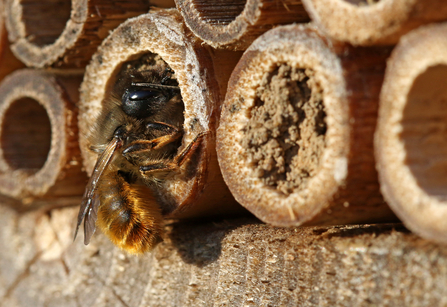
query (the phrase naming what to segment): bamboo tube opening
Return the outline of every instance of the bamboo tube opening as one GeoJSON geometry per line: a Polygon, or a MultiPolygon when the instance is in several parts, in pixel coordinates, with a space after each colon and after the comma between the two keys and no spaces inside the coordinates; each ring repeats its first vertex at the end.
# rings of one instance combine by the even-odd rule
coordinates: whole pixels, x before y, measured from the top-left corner
{"type": "Polygon", "coordinates": [[[42,168],[46,161],[51,147],[51,123],[45,108],[37,101],[31,98],[26,97],[13,102],[5,112],[1,130],[1,147],[4,148],[3,153],[4,158],[8,165],[14,170],[22,169],[30,174],[35,174],[38,170],[42,168]]]}
{"type": "Polygon", "coordinates": [[[249,108],[248,122],[244,129],[245,133],[242,139],[242,147],[247,151],[247,155],[254,172],[264,184],[273,188],[285,195],[298,192],[307,188],[308,181],[315,176],[319,170],[320,162],[325,146],[326,123],[325,119],[326,115],[324,106],[322,89],[314,77],[314,72],[310,69],[292,67],[286,63],[278,64],[273,71],[265,73],[259,85],[256,89],[256,96],[253,107],[249,108]]]}
{"type": "Polygon", "coordinates": [[[429,195],[441,201],[447,201],[447,149],[446,136],[447,110],[445,103],[447,100],[447,89],[446,85],[447,75],[447,65],[436,65],[429,68],[416,78],[407,97],[407,102],[403,113],[401,138],[407,153],[406,161],[418,185],[429,195]]]}
{"type": "Polygon", "coordinates": [[[197,0],[192,2],[194,2],[194,6],[199,16],[200,20],[219,27],[222,27],[227,25],[236,19],[237,16],[241,14],[244,9],[247,2],[246,0],[227,0],[221,1],[217,4],[210,1],[203,1],[197,0]]]}
{"type": "Polygon", "coordinates": [[[396,219],[384,202],[380,194],[372,147],[377,113],[379,91],[389,50],[373,49],[358,49],[325,39],[316,27],[302,25],[289,25],[275,28],[258,38],[246,51],[231,76],[217,134],[217,152],[224,179],[237,201],[265,222],[281,226],[309,224],[330,224],[383,221],[396,219]]]}
{"type": "Polygon", "coordinates": [[[409,229],[426,238],[443,243],[447,242],[447,165],[446,125],[447,117],[446,103],[447,99],[447,59],[445,51],[447,47],[447,23],[425,26],[413,31],[402,37],[389,59],[380,98],[379,118],[375,138],[375,151],[382,192],[390,207],[409,229]]]}
{"type": "Polygon", "coordinates": [[[49,0],[31,1],[19,0],[16,5],[21,6],[22,14],[21,18],[24,24],[24,35],[30,43],[34,44],[41,47],[47,45],[53,44],[60,36],[65,28],[67,23],[70,18],[71,8],[71,0],[57,0],[59,1],[49,0]]]}
{"type": "Polygon", "coordinates": [[[2,12],[0,15],[0,81],[7,75],[15,70],[19,69],[24,67],[24,64],[17,59],[13,54],[10,48],[10,44],[8,40],[8,35],[5,23],[5,5],[4,0],[0,0],[0,11],[2,12]]]}
{"type": "Polygon", "coordinates": [[[336,40],[347,42],[354,45],[366,46],[377,45],[393,45],[398,43],[400,37],[410,31],[424,24],[445,20],[447,15],[447,8],[445,1],[439,0],[324,0],[303,0],[303,4],[308,12],[310,17],[322,30],[325,33],[336,40]]]}
{"type": "Polygon", "coordinates": [[[12,198],[20,200],[24,205],[36,207],[43,205],[55,205],[52,201],[56,201],[58,206],[67,205],[72,205],[79,202],[86,179],[85,175],[82,171],[81,159],[77,136],[77,108],[75,104],[78,98],[78,89],[80,82],[80,76],[60,76],[40,71],[25,69],[14,72],[5,78],[0,85],[0,193],[12,198]]]}
{"type": "Polygon", "coordinates": [[[347,146],[349,130],[340,123],[347,121],[346,107],[343,95],[344,82],[341,72],[340,62],[311,29],[297,26],[282,27],[281,34],[277,34],[281,28],[268,32],[254,43],[245,53],[231,77],[218,132],[218,155],[224,178],[238,201],[262,220],[270,223],[282,225],[292,225],[305,222],[313,217],[302,214],[306,211],[316,213],[324,207],[337,189],[338,183],[345,180],[347,169],[347,146]],[[312,43],[316,44],[316,52],[309,52],[312,43]],[[311,163],[305,166],[300,162],[304,159],[311,163]],[[289,40],[293,36],[296,44],[289,40]],[[277,41],[278,35],[283,38],[277,41]],[[329,75],[332,82],[328,82],[329,75]]]}
{"type": "Polygon", "coordinates": [[[307,13],[304,9],[301,1],[289,0],[280,1],[260,0],[221,0],[217,1],[191,0],[176,0],[176,4],[185,21],[186,24],[194,34],[211,46],[215,48],[224,48],[232,50],[245,50],[258,36],[272,28],[276,25],[297,22],[302,23],[310,21],[307,13]]]}
{"type": "Polygon", "coordinates": [[[145,0],[130,0],[126,1],[112,0],[108,1],[96,0],[45,0],[41,1],[7,0],[5,7],[5,20],[12,52],[24,63],[28,66],[37,68],[50,67],[82,68],[90,61],[91,57],[105,37],[115,28],[124,21],[129,18],[145,13],[149,10],[149,2],[145,0]]]}
{"type": "MultiPolygon", "coordinates": [[[[130,71],[152,69],[148,62],[155,61],[161,70],[170,69],[173,85],[178,83],[184,108],[182,128],[183,135],[178,144],[178,153],[188,146],[200,133],[207,132],[203,138],[200,147],[182,169],[171,173],[155,186],[150,186],[164,214],[179,217],[187,217],[231,211],[235,207],[235,202],[223,181],[218,167],[214,144],[214,134],[217,116],[216,109],[219,103],[220,90],[216,81],[212,59],[208,51],[201,46],[201,42],[189,33],[181,22],[181,17],[177,10],[160,10],[153,13],[146,14],[130,20],[118,27],[101,45],[87,69],[81,88],[80,123],[80,142],[84,165],[88,173],[92,171],[99,154],[91,150],[93,136],[100,131],[91,130],[98,121],[110,94],[122,78],[130,71]]],[[[112,134],[115,128],[106,125],[98,128],[110,129],[112,134]]],[[[160,119],[170,121],[169,115],[160,119]]],[[[109,133],[105,138],[113,136],[109,133]]]]}

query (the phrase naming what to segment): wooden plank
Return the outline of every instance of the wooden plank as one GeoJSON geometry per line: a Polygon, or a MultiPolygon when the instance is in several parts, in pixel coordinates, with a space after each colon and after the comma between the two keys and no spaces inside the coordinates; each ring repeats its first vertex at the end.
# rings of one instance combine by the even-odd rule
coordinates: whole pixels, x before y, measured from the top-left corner
{"type": "Polygon", "coordinates": [[[434,244],[411,234],[399,224],[337,226],[329,227],[277,228],[250,219],[222,220],[218,222],[169,224],[165,241],[152,252],[139,257],[127,255],[113,246],[102,234],[96,234],[91,244],[85,248],[80,240],[71,243],[77,208],[64,208],[45,213],[34,212],[21,215],[6,207],[0,207],[0,222],[3,226],[0,230],[0,293],[3,306],[251,306],[362,306],[366,305],[397,306],[447,306],[445,287],[447,280],[447,247],[434,244]]]}

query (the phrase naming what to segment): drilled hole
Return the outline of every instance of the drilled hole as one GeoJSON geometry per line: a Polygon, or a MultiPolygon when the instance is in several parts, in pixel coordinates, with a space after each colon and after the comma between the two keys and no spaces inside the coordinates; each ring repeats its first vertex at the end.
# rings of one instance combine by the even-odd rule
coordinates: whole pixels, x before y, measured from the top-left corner
{"type": "Polygon", "coordinates": [[[36,101],[30,98],[23,98],[14,102],[5,113],[2,125],[1,144],[5,161],[7,162],[12,169],[23,169],[33,174],[43,167],[50,151],[51,141],[51,124],[47,113],[43,106],[36,101]]]}

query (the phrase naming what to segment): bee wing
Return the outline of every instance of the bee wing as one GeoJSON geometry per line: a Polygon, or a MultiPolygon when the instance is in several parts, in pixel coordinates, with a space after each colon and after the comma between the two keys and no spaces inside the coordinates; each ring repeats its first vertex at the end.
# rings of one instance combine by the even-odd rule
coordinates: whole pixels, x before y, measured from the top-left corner
{"type": "Polygon", "coordinates": [[[97,211],[100,203],[99,198],[96,192],[97,185],[104,171],[107,167],[116,151],[122,145],[122,141],[116,138],[114,138],[107,146],[103,153],[98,159],[94,168],[93,173],[89,180],[83,197],[78,216],[77,224],[74,238],[76,238],[79,228],[84,219],[84,244],[87,245],[90,241],[91,237],[95,231],[96,227],[97,211]]]}
{"type": "Polygon", "coordinates": [[[93,197],[91,200],[91,204],[89,207],[88,211],[84,220],[84,244],[87,245],[89,244],[90,240],[96,229],[96,227],[97,213],[100,202],[98,193],[94,193],[93,197]]]}

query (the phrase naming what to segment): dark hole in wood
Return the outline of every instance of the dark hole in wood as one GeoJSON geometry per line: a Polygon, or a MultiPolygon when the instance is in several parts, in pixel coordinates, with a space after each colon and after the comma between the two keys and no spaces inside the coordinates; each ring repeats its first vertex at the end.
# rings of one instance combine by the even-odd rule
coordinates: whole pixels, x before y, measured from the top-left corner
{"type": "Polygon", "coordinates": [[[427,193],[442,200],[447,200],[447,85],[447,65],[438,65],[429,68],[423,73],[416,78],[410,91],[407,97],[407,103],[403,113],[401,138],[404,144],[406,153],[406,161],[419,186],[427,193]]]}
{"type": "Polygon", "coordinates": [[[22,98],[12,103],[10,107],[5,113],[2,125],[1,144],[5,161],[14,169],[23,169],[33,173],[37,172],[44,165],[50,150],[51,144],[51,123],[45,108],[36,101],[30,98],[22,98]]]}
{"type": "Polygon", "coordinates": [[[55,42],[62,33],[70,17],[71,11],[71,0],[50,0],[28,1],[21,0],[21,2],[23,13],[23,20],[25,25],[26,37],[28,41],[38,46],[42,46],[49,45],[55,42]]]}

